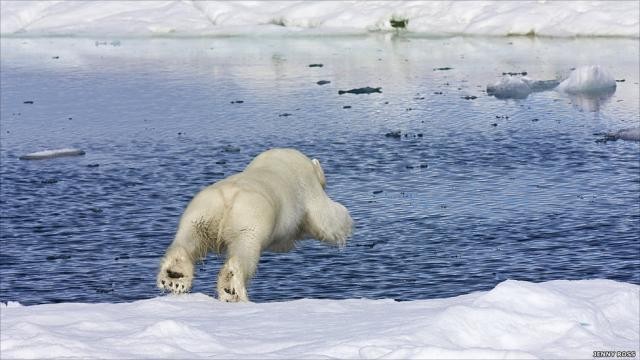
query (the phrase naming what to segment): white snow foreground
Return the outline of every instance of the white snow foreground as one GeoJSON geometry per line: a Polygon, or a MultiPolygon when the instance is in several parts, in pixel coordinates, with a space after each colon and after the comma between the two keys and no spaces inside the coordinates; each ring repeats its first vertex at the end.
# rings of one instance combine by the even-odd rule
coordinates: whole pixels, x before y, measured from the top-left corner
{"type": "Polygon", "coordinates": [[[142,36],[159,35],[182,36],[227,35],[291,34],[295,33],[318,34],[362,33],[393,30],[403,25],[406,32],[431,35],[535,35],[564,37],[583,36],[607,36],[640,37],[640,4],[636,1],[479,1],[475,2],[457,1],[230,1],[184,1],[178,0],[160,1],[3,1],[0,10],[0,34],[25,36],[56,35],[81,35],[142,36]]]}
{"type": "Polygon", "coordinates": [[[391,300],[304,300],[270,303],[223,303],[202,294],[167,296],[129,303],[109,304],[76,304],[72,303],[24,306],[12,302],[1,307],[1,358],[49,358],[60,357],[91,358],[279,358],[449,358],[514,359],[549,358],[592,359],[593,351],[636,351],[638,357],[640,286],[608,280],[553,281],[541,283],[508,280],[499,284],[491,291],[474,293],[453,298],[399,302],[391,300]]]}

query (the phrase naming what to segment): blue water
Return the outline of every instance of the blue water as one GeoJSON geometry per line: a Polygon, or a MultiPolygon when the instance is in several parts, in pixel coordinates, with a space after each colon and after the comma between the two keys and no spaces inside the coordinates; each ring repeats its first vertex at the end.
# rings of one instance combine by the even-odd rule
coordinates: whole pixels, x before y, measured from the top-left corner
{"type": "MultiPolygon", "coordinates": [[[[294,147],[322,161],[327,176],[329,196],[348,207],[356,223],[355,233],[342,251],[310,240],[287,254],[264,253],[248,294],[257,302],[310,298],[390,298],[405,300],[448,297],[491,288],[505,279],[534,281],[603,278],[640,284],[640,145],[636,142],[617,141],[599,142],[604,132],[638,126],[638,40],[610,39],[462,38],[408,38],[392,36],[370,37],[169,39],[2,39],[0,125],[1,194],[0,205],[0,300],[29,304],[59,302],[118,302],[159,296],[154,282],[160,258],[171,241],[183,208],[200,188],[241,170],[255,155],[270,147],[294,147]],[[535,93],[523,100],[498,100],[483,93],[488,83],[498,80],[502,73],[527,71],[531,78],[552,79],[581,64],[602,64],[621,80],[613,96],[598,98],[572,98],[555,91],[535,93]],[[38,161],[19,161],[18,156],[34,151],[73,146],[87,151],[85,156],[38,161]],[[382,87],[382,94],[338,95],[338,91],[366,86],[382,87]],[[401,138],[384,136],[399,129],[401,138]]],[[[199,265],[193,291],[213,294],[221,258],[212,255],[199,265]]]]}

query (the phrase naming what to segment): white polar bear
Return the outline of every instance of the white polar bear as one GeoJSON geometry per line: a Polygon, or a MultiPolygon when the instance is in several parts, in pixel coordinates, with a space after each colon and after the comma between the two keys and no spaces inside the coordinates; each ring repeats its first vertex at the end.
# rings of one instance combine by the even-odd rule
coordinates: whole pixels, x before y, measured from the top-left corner
{"type": "Polygon", "coordinates": [[[261,252],[265,250],[284,252],[293,248],[297,240],[312,237],[334,245],[343,246],[352,231],[352,220],[347,209],[342,205],[331,200],[324,191],[325,185],[325,176],[318,160],[311,160],[299,151],[292,149],[272,149],[259,154],[242,172],[229,177],[207,187],[198,193],[190,202],[182,215],[176,235],[162,260],[157,279],[157,287],[177,293],[189,292],[194,275],[194,263],[206,256],[208,252],[226,253],[226,261],[218,274],[217,285],[218,299],[226,302],[248,301],[246,285],[255,272],[261,252]]]}

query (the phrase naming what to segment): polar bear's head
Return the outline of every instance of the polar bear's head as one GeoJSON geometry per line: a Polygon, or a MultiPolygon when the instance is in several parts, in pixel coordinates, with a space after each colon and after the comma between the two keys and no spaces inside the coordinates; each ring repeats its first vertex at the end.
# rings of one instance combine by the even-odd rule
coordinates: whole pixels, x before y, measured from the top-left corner
{"type": "Polygon", "coordinates": [[[318,160],[314,158],[312,161],[316,175],[323,189],[325,189],[326,185],[326,180],[323,169],[322,168],[320,164],[319,160],[318,160]]]}

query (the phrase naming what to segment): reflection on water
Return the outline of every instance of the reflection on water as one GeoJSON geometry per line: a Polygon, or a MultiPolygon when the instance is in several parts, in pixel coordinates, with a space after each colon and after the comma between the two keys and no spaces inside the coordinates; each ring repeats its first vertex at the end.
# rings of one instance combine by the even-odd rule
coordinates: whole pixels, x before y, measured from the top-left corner
{"type": "Polygon", "coordinates": [[[568,94],[572,104],[580,111],[595,112],[599,112],[604,105],[610,100],[616,91],[616,88],[611,88],[595,93],[576,93],[568,94]]]}
{"type": "MultiPolygon", "coordinates": [[[[354,38],[248,39],[2,39],[0,158],[2,162],[0,210],[1,247],[0,258],[0,299],[32,303],[67,301],[125,301],[156,296],[155,275],[159,260],[171,240],[183,208],[199,188],[239,171],[258,153],[270,147],[294,147],[321,160],[326,170],[328,194],[351,209],[357,231],[342,251],[309,240],[289,254],[264,253],[249,293],[256,302],[302,298],[394,298],[404,300],[452,296],[492,287],[506,278],[529,280],[604,278],[640,283],[636,235],[640,229],[638,143],[623,141],[603,143],[596,134],[638,125],[638,47],[634,40],[443,39],[358,37],[354,38]],[[548,79],[576,65],[571,54],[582,53],[584,63],[606,63],[624,80],[610,97],[584,113],[571,106],[579,102],[557,91],[533,93],[523,100],[498,100],[483,91],[506,71],[526,71],[534,78],[548,79]],[[18,156],[47,148],[83,148],[86,156],[33,162],[19,161],[18,156]],[[382,87],[382,93],[337,95],[339,89],[382,87]]],[[[199,266],[194,291],[213,293],[215,276],[222,260],[212,256],[199,266]]]]}

